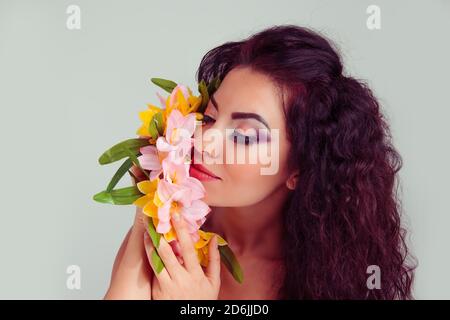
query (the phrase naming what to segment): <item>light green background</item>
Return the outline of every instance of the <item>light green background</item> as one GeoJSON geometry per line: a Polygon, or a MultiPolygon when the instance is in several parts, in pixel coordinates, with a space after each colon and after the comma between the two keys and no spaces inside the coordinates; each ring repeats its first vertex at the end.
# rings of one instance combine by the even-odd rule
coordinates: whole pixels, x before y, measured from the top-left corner
{"type": "Polygon", "coordinates": [[[121,140],[133,136],[139,122],[136,114],[150,102],[157,103],[156,88],[149,82],[150,77],[165,77],[194,87],[196,69],[205,51],[224,42],[240,39],[271,25],[289,23],[312,27],[333,39],[341,49],[348,72],[360,78],[368,79],[380,100],[391,124],[395,144],[403,157],[404,166],[401,171],[403,203],[411,233],[412,249],[420,261],[416,276],[415,297],[420,298],[450,298],[449,217],[449,139],[450,0],[420,1],[286,1],[93,1],[38,1],[0,0],[0,196],[0,298],[79,299],[101,299],[108,285],[112,263],[117,250],[133,219],[134,208],[96,204],[91,199],[93,194],[103,189],[117,166],[99,167],[96,159],[104,149],[121,140]],[[67,290],[66,285],[66,267],[73,264],[80,265],[82,274],[81,290],[67,290]],[[81,30],[70,31],[66,27],[66,9],[71,3],[81,7],[81,30]],[[381,7],[381,30],[368,31],[366,9],[371,3],[381,7]]]}

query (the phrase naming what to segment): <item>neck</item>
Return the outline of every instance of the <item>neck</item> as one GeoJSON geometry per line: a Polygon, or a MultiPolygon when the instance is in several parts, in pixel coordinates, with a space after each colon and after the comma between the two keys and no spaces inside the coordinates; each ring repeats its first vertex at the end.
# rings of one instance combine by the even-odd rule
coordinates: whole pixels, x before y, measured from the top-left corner
{"type": "Polygon", "coordinates": [[[268,259],[281,259],[282,255],[281,249],[281,245],[283,230],[283,214],[282,209],[286,201],[289,194],[286,188],[279,188],[264,200],[254,205],[243,207],[217,207],[213,208],[213,213],[208,222],[208,231],[213,231],[224,237],[234,252],[241,257],[246,255],[268,259]]]}

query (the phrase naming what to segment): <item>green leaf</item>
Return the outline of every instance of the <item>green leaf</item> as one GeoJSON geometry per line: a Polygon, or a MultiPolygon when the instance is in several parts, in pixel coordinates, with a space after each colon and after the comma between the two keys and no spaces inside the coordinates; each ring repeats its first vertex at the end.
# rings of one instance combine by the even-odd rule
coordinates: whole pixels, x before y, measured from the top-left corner
{"type": "Polygon", "coordinates": [[[109,192],[113,190],[113,189],[117,184],[120,180],[131,167],[133,163],[129,157],[127,160],[125,160],[116,172],[106,188],[106,192],[109,192]]]}
{"type": "Polygon", "coordinates": [[[156,124],[153,120],[153,117],[152,119],[149,123],[148,131],[153,140],[156,141],[156,140],[159,136],[159,133],[156,124]]]}
{"type": "Polygon", "coordinates": [[[202,99],[201,103],[197,111],[198,112],[203,113],[205,110],[209,100],[209,95],[208,91],[207,86],[204,80],[201,80],[201,81],[198,86],[198,91],[200,92],[202,99]]]}
{"type": "Polygon", "coordinates": [[[169,93],[172,93],[173,90],[177,85],[178,84],[170,80],[159,78],[151,78],[151,81],[156,85],[160,87],[169,93]]]}
{"type": "Polygon", "coordinates": [[[230,249],[228,245],[224,245],[226,246],[219,246],[219,250],[222,262],[223,262],[232,275],[235,280],[240,283],[242,283],[243,279],[243,273],[240,265],[231,249],[230,249]]]}
{"type": "Polygon", "coordinates": [[[165,268],[164,264],[162,260],[156,251],[157,250],[153,250],[151,256],[151,260],[152,266],[155,272],[158,274],[165,268]]]}
{"type": "Polygon", "coordinates": [[[103,203],[107,203],[117,205],[125,205],[134,204],[132,203],[143,195],[136,186],[130,186],[132,187],[127,187],[113,190],[109,191],[109,192],[105,190],[94,195],[93,199],[98,202],[103,203]]]}
{"type": "Polygon", "coordinates": [[[161,111],[157,113],[153,116],[152,122],[154,122],[157,130],[160,136],[161,134],[161,137],[164,133],[164,121],[163,114],[161,111]]]}
{"type": "Polygon", "coordinates": [[[102,165],[111,163],[119,160],[128,156],[129,154],[127,150],[131,151],[134,155],[138,154],[141,147],[145,146],[150,144],[148,140],[146,139],[134,138],[136,139],[128,139],[117,144],[112,147],[106,151],[99,157],[98,162],[102,165]]]}
{"type": "Polygon", "coordinates": [[[148,178],[149,178],[149,175],[147,173],[141,166],[136,155],[128,149],[125,149],[126,153],[128,154],[129,158],[134,165],[148,178]]]}
{"type": "Polygon", "coordinates": [[[155,140],[160,136],[162,136],[164,132],[163,115],[161,111],[160,111],[153,116],[151,122],[150,120],[148,131],[151,137],[155,140]]]}
{"type": "MultiPolygon", "coordinates": [[[[153,224],[153,219],[149,219],[148,229],[150,237],[155,248],[159,248],[160,238],[161,238],[161,234],[157,233],[155,228],[153,224]]],[[[153,267],[155,271],[159,274],[163,269],[165,267],[164,264],[156,250],[152,250],[151,262],[153,267]]]]}
{"type": "Polygon", "coordinates": [[[153,223],[153,219],[149,219],[148,230],[153,244],[158,250],[160,241],[161,235],[161,234],[157,232],[153,223]]]}

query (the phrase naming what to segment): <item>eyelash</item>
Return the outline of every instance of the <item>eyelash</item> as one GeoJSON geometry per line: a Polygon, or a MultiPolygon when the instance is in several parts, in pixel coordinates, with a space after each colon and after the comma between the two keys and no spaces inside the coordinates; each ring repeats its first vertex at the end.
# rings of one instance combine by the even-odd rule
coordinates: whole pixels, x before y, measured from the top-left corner
{"type": "MultiPolygon", "coordinates": [[[[233,142],[240,144],[250,145],[256,142],[258,142],[258,137],[256,137],[244,135],[240,133],[235,130],[230,136],[232,138],[233,142]]],[[[215,122],[215,119],[207,115],[204,115],[202,121],[203,125],[215,122]]]]}
{"type": "Polygon", "coordinates": [[[203,115],[202,124],[207,124],[212,122],[216,122],[214,121],[216,120],[211,117],[207,115],[203,115]]]}
{"type": "Polygon", "coordinates": [[[235,143],[241,144],[250,145],[256,142],[257,144],[258,140],[258,137],[244,135],[236,131],[235,131],[231,134],[230,138],[231,137],[235,143]]]}

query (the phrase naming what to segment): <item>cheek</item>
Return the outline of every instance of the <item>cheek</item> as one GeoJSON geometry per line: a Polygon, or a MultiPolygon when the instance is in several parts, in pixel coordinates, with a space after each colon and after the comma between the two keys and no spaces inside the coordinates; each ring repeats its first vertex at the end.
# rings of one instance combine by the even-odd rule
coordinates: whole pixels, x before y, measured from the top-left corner
{"type": "MultiPolygon", "coordinates": [[[[225,172],[225,176],[227,179],[227,183],[232,184],[237,187],[256,189],[263,187],[261,184],[266,184],[274,181],[276,174],[271,177],[263,174],[264,170],[260,170],[268,165],[264,165],[259,156],[259,152],[258,145],[254,145],[250,147],[238,146],[233,146],[234,150],[232,154],[234,154],[233,162],[224,165],[223,168],[225,172]],[[240,157],[239,154],[244,155],[240,157]]],[[[228,147],[225,152],[229,152],[228,147]]]]}
{"type": "Polygon", "coordinates": [[[244,185],[246,186],[257,185],[258,182],[262,182],[264,176],[262,176],[260,170],[262,166],[259,164],[230,164],[225,166],[226,173],[228,180],[227,182],[237,185],[244,185]]]}
{"type": "Polygon", "coordinates": [[[283,182],[279,174],[271,175],[262,175],[261,170],[262,166],[258,164],[237,164],[233,165],[226,165],[225,168],[227,180],[225,182],[222,189],[222,195],[225,206],[249,206],[257,203],[268,197],[273,191],[281,186],[283,182]]]}
{"type": "MultiPolygon", "coordinates": [[[[261,172],[267,172],[269,165],[266,161],[266,164],[259,163],[255,164],[246,163],[246,164],[229,163],[229,164],[224,163],[216,167],[217,171],[224,180],[217,183],[205,184],[206,194],[205,200],[210,206],[227,207],[236,207],[253,205],[267,198],[277,189],[283,187],[286,182],[287,176],[287,161],[288,145],[283,142],[276,150],[272,150],[274,154],[270,161],[277,161],[278,163],[277,169],[271,174],[264,174],[261,172]],[[267,169],[262,171],[261,169],[267,169]]],[[[246,159],[248,159],[248,150],[246,150],[246,159]]]]}
{"type": "Polygon", "coordinates": [[[286,140],[282,140],[278,147],[271,150],[270,164],[266,162],[266,164],[259,163],[257,164],[230,164],[224,165],[225,177],[227,178],[224,190],[224,194],[228,195],[228,199],[234,199],[232,204],[228,204],[231,206],[245,206],[252,205],[265,199],[271,195],[275,190],[284,186],[289,175],[287,167],[288,154],[290,146],[286,140]],[[276,170],[266,170],[270,167],[276,168],[276,170]],[[278,165],[273,165],[276,161],[278,165]],[[268,174],[269,171],[273,173],[268,174]]]}

